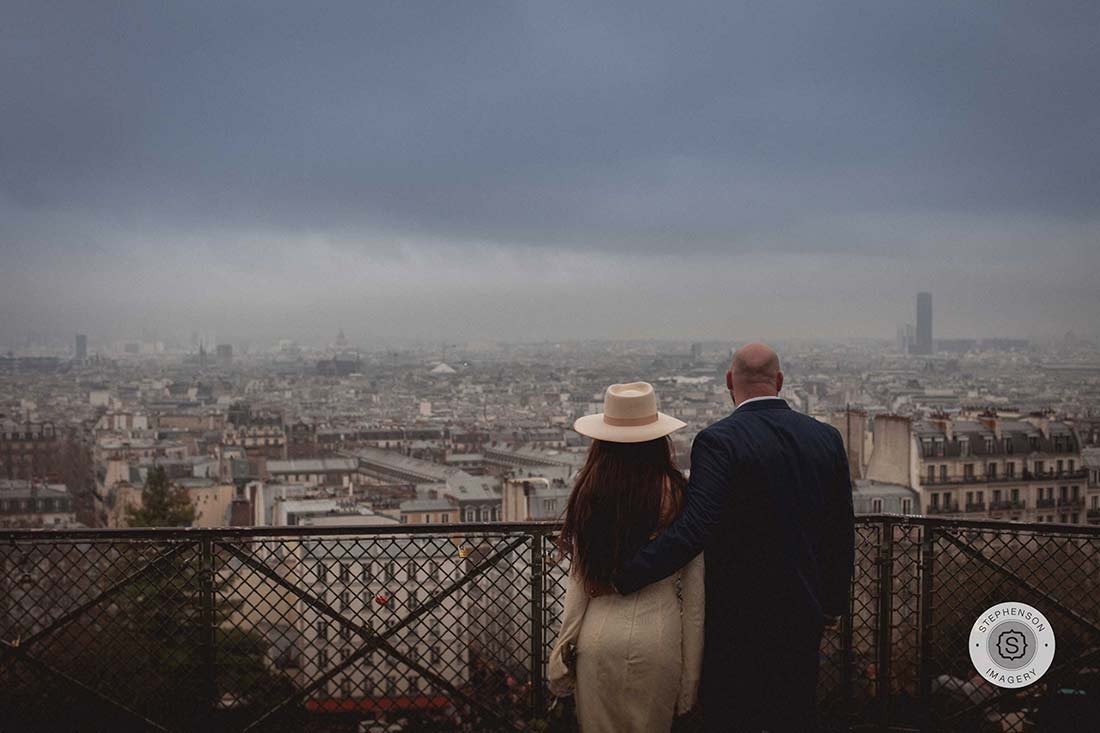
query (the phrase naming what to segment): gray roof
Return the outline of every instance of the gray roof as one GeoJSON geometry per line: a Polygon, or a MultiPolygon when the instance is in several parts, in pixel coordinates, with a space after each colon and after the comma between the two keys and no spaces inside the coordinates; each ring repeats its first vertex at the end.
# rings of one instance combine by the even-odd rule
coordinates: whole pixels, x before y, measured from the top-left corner
{"type": "Polygon", "coordinates": [[[70,496],[67,487],[63,484],[48,484],[19,479],[0,479],[0,498],[12,499],[33,498],[66,498],[70,496]]]}
{"type": "Polygon", "coordinates": [[[444,499],[418,499],[408,500],[400,503],[399,508],[403,512],[442,511],[450,510],[455,508],[450,502],[444,499]]]}
{"type": "Polygon", "coordinates": [[[354,472],[358,466],[358,460],[351,458],[323,458],[319,459],[272,460],[267,462],[267,471],[272,474],[290,473],[289,474],[307,473],[354,472]]]}

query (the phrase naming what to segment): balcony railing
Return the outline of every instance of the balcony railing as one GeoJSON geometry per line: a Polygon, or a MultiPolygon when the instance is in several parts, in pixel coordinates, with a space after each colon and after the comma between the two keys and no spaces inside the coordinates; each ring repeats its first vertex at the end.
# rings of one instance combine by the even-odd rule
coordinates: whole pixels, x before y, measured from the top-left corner
{"type": "Polygon", "coordinates": [[[941,504],[930,504],[927,509],[927,513],[931,515],[944,514],[954,514],[960,512],[960,507],[958,503],[945,503],[941,504]]]}
{"type": "MultiPolygon", "coordinates": [[[[546,687],[546,660],[560,620],[566,570],[554,553],[555,524],[486,524],[478,525],[170,530],[0,531],[0,717],[4,730],[356,731],[399,730],[466,731],[543,729],[550,700],[546,687]]],[[[838,632],[827,634],[821,648],[820,715],[828,730],[1069,730],[1058,723],[1098,719],[1096,674],[1100,658],[1100,597],[1090,579],[1100,576],[1100,527],[874,516],[857,519],[857,550],[849,609],[838,632]],[[1042,682],[1018,691],[982,686],[960,693],[972,672],[967,650],[971,625],[985,608],[1008,599],[1031,604],[1045,613],[1057,632],[1058,656],[1042,682]]]]}
{"type": "Polygon", "coordinates": [[[1048,508],[1052,508],[1056,506],[1056,500],[1052,498],[1041,498],[1036,500],[1036,507],[1040,509],[1048,508]]]}
{"type": "Polygon", "coordinates": [[[990,503],[990,511],[1004,511],[1021,510],[1026,509],[1026,501],[1022,500],[995,500],[990,503]]]}
{"type": "Polygon", "coordinates": [[[1073,469],[1075,470],[1033,472],[1029,470],[1024,470],[1018,474],[1008,475],[1001,473],[993,476],[982,474],[968,476],[938,477],[930,477],[926,474],[922,476],[921,483],[927,487],[978,484],[990,484],[1019,483],[1043,480],[1071,480],[1088,478],[1088,469],[1073,469]]]}
{"type": "Polygon", "coordinates": [[[971,513],[982,512],[986,512],[986,504],[983,502],[976,502],[972,503],[966,503],[966,512],[971,513]]]}

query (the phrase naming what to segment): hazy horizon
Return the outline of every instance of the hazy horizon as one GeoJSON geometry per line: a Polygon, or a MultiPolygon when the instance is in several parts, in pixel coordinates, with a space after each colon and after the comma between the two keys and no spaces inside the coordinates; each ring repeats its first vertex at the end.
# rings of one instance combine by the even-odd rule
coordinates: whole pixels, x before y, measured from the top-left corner
{"type": "Polygon", "coordinates": [[[215,330],[222,341],[326,343],[342,328],[352,342],[579,339],[893,338],[898,325],[915,322],[915,294],[933,292],[936,338],[1100,336],[1100,113],[1100,6],[1071,3],[858,3],[350,4],[327,6],[261,4],[101,5],[11,3],[0,31],[0,79],[8,102],[0,119],[0,345],[85,332],[95,341],[215,330]]]}

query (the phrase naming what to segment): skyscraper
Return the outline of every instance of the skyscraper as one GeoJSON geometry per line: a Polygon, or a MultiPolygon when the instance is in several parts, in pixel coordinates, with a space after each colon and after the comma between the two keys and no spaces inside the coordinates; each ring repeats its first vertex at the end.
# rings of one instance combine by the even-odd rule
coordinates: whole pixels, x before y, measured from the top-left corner
{"type": "Polygon", "coordinates": [[[920,354],[933,354],[932,315],[932,294],[927,292],[919,292],[917,296],[917,312],[916,341],[913,353],[920,354]]]}
{"type": "Polygon", "coordinates": [[[75,341],[75,360],[82,363],[87,357],[87,338],[85,334],[76,334],[75,341]]]}

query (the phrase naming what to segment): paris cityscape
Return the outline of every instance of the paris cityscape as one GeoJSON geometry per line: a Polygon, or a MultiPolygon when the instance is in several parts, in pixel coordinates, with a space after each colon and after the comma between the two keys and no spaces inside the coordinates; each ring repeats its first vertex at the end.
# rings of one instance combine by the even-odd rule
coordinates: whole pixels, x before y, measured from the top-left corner
{"type": "MultiPolygon", "coordinates": [[[[288,340],[246,350],[199,331],[187,345],[138,340],[99,343],[80,333],[65,347],[32,346],[0,357],[0,473],[5,481],[0,520],[12,527],[134,527],[130,512],[138,507],[151,469],[159,467],[195,508],[193,527],[308,525],[312,516],[340,515],[406,523],[558,520],[588,442],[570,428],[576,417],[598,411],[606,385],[645,377],[659,387],[662,409],[687,421],[690,428],[675,436],[678,461],[688,471],[693,434],[732,410],[723,376],[736,343],[655,341],[469,344],[429,344],[398,350],[375,350],[353,343],[339,330],[326,347],[305,347],[288,340]],[[536,478],[520,504],[507,498],[509,485],[536,478]]],[[[912,514],[953,514],[1041,522],[1100,524],[1100,346],[1069,331],[1041,345],[1014,338],[936,339],[932,329],[931,293],[918,295],[913,324],[899,325],[897,341],[795,342],[779,344],[788,383],[782,396],[796,409],[841,429],[849,453],[858,511],[912,514]]]]}
{"type": "Polygon", "coordinates": [[[1074,2],[563,2],[25,2],[2,2],[0,153],[0,733],[268,733],[691,732],[1094,733],[1100,729],[1100,122],[1100,5],[1074,2]]]}

